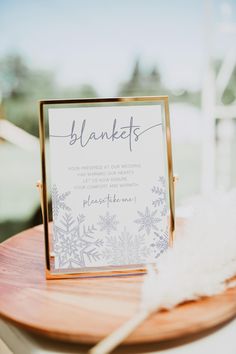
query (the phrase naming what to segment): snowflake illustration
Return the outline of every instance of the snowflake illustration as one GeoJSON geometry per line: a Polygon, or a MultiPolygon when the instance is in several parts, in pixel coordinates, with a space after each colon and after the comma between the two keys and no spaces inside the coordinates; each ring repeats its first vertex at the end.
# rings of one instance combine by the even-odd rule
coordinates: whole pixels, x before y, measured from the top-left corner
{"type": "Polygon", "coordinates": [[[155,258],[158,258],[168,247],[169,241],[168,228],[165,230],[161,230],[157,232],[154,232],[155,236],[154,239],[154,243],[150,244],[153,249],[155,253],[155,258]]]}
{"type": "Polygon", "coordinates": [[[109,236],[112,231],[116,231],[116,227],[119,222],[116,219],[116,215],[110,215],[108,211],[105,216],[99,216],[100,220],[98,223],[98,224],[100,227],[100,231],[105,231],[109,236]]]}
{"type": "Polygon", "coordinates": [[[91,263],[100,259],[100,253],[98,252],[98,248],[103,245],[103,241],[95,238],[93,233],[97,230],[93,225],[86,228],[84,224],[85,219],[84,215],[79,215],[75,220],[70,214],[66,213],[62,217],[60,221],[61,226],[56,225],[54,224],[54,251],[58,261],[59,268],[63,268],[84,267],[91,263]]]}
{"type": "Polygon", "coordinates": [[[53,185],[52,192],[52,200],[53,218],[55,219],[58,217],[60,209],[67,210],[65,211],[69,211],[72,209],[66,205],[65,202],[66,197],[70,195],[70,193],[69,191],[62,194],[60,194],[56,185],[53,185]]]}
{"type": "Polygon", "coordinates": [[[144,235],[132,235],[124,228],[123,232],[118,236],[114,236],[106,237],[105,248],[103,252],[103,256],[109,264],[114,265],[120,265],[139,264],[146,263],[146,260],[150,252],[149,248],[145,244],[145,240],[144,235]]]}
{"type": "Polygon", "coordinates": [[[149,235],[151,231],[151,229],[157,230],[156,224],[162,220],[156,216],[157,210],[150,212],[148,207],[147,206],[144,213],[142,213],[139,211],[137,212],[140,217],[140,218],[135,220],[134,222],[140,225],[139,231],[145,230],[148,236],[149,235]]]}
{"type": "Polygon", "coordinates": [[[158,207],[159,207],[160,212],[161,216],[166,216],[168,211],[167,208],[167,200],[166,183],[165,178],[164,176],[160,176],[158,180],[157,185],[152,187],[152,193],[156,194],[156,198],[152,203],[155,208],[158,207]]]}

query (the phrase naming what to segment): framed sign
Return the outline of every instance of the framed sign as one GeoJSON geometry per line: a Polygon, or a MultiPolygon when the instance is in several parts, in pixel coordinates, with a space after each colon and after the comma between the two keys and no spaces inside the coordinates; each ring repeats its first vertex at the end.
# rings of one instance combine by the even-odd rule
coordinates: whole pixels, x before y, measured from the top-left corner
{"type": "Polygon", "coordinates": [[[144,271],[146,264],[154,262],[173,241],[174,221],[174,194],[170,127],[168,101],[168,97],[149,97],[55,100],[40,101],[40,132],[42,171],[42,207],[45,236],[47,278],[134,273],[144,271]],[[49,228],[49,194],[52,199],[52,224],[49,228]]]}

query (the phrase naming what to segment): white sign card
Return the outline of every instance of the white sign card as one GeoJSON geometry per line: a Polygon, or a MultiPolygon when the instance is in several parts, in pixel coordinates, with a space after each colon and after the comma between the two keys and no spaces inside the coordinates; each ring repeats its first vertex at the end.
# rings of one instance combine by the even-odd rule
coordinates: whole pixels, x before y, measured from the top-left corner
{"type": "Polygon", "coordinates": [[[112,100],[107,102],[96,100],[73,102],[62,101],[61,103],[50,101],[44,108],[44,116],[46,112],[49,141],[48,151],[50,164],[48,171],[50,178],[48,186],[52,196],[53,225],[51,243],[51,248],[54,259],[53,271],[57,273],[80,273],[127,268],[134,269],[155,261],[168,247],[171,230],[170,223],[171,216],[170,195],[170,158],[167,137],[167,125],[165,107],[166,100],[137,98],[118,102],[112,100]]]}

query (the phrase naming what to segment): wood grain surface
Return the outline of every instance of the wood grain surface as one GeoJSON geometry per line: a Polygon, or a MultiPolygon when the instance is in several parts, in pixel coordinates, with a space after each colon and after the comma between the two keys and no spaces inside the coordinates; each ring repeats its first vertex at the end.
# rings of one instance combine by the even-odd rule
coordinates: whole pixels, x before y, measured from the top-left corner
{"type": "MultiPolygon", "coordinates": [[[[32,331],[54,338],[75,342],[94,343],[105,337],[133,315],[138,307],[140,289],[143,279],[142,275],[135,276],[53,280],[45,280],[43,233],[42,225],[14,236],[0,245],[0,315],[20,326],[32,331]]],[[[214,327],[236,316],[236,287],[221,295],[195,302],[186,303],[169,312],[163,311],[152,316],[148,319],[131,335],[126,339],[125,343],[144,343],[179,338],[183,336],[195,334],[214,327]]]]}

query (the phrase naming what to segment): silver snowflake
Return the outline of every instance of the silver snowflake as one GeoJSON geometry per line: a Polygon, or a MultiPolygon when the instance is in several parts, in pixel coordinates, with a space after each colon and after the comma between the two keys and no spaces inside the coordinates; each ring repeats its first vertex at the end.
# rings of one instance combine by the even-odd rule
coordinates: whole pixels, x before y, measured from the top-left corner
{"type": "Polygon", "coordinates": [[[71,211],[71,208],[66,205],[65,201],[66,197],[70,195],[70,191],[60,194],[56,185],[53,185],[52,190],[52,200],[53,218],[55,219],[58,217],[60,209],[68,211],[71,211]]]}
{"type": "Polygon", "coordinates": [[[83,215],[79,215],[75,220],[70,214],[65,213],[60,220],[60,227],[54,223],[54,251],[58,261],[59,268],[64,268],[83,267],[87,266],[92,262],[96,261],[100,259],[100,253],[98,252],[98,248],[103,245],[103,241],[95,238],[93,233],[97,230],[93,225],[86,228],[84,224],[85,218],[83,215]]]}
{"type": "Polygon", "coordinates": [[[146,263],[146,259],[150,252],[149,248],[145,244],[145,240],[144,235],[132,235],[124,228],[120,235],[116,236],[111,236],[106,238],[105,247],[103,252],[103,256],[110,265],[122,265],[139,264],[146,263]]]}
{"type": "Polygon", "coordinates": [[[100,227],[100,231],[105,231],[109,236],[111,232],[116,230],[116,226],[117,226],[119,222],[116,219],[116,215],[110,215],[108,211],[105,216],[99,216],[100,220],[98,223],[98,224],[100,227]]]}
{"type": "Polygon", "coordinates": [[[150,244],[153,249],[155,254],[155,258],[157,258],[168,248],[169,240],[168,229],[164,230],[161,230],[157,232],[154,232],[155,236],[154,239],[154,243],[150,244]]]}
{"type": "Polygon", "coordinates": [[[146,230],[144,231],[149,235],[151,231],[151,229],[157,230],[156,224],[160,222],[161,220],[160,218],[156,217],[157,210],[150,212],[149,208],[147,206],[144,213],[142,213],[139,211],[137,212],[140,217],[140,218],[135,220],[134,222],[141,226],[140,227],[138,231],[146,230]]]}
{"type": "Polygon", "coordinates": [[[166,216],[168,211],[167,208],[167,200],[166,183],[165,178],[164,176],[160,176],[158,179],[157,185],[153,186],[152,191],[152,193],[156,194],[156,198],[152,203],[155,208],[158,207],[161,216],[166,216]]]}

